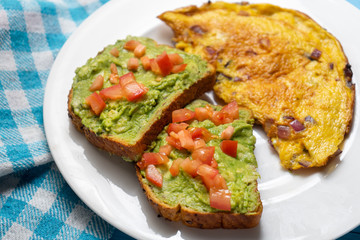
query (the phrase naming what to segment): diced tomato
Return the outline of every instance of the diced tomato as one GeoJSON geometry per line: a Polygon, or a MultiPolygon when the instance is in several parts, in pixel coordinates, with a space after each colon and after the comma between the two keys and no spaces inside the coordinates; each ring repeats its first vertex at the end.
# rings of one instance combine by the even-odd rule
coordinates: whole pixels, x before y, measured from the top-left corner
{"type": "Polygon", "coordinates": [[[185,158],[187,159],[184,159],[180,165],[180,166],[182,169],[193,177],[196,177],[198,175],[197,172],[198,167],[202,164],[202,162],[198,160],[190,160],[189,158],[185,158]]]}
{"type": "Polygon", "coordinates": [[[129,58],[128,62],[127,63],[127,69],[131,71],[136,71],[138,69],[139,65],[139,60],[136,58],[129,58]]]}
{"type": "Polygon", "coordinates": [[[224,140],[220,143],[220,147],[223,152],[228,155],[232,157],[236,158],[237,154],[237,149],[238,143],[237,141],[229,140],[224,140]]]}
{"type": "Polygon", "coordinates": [[[118,74],[118,71],[116,65],[113,63],[110,64],[110,69],[111,73],[116,74],[118,74]]]}
{"type": "Polygon", "coordinates": [[[169,156],[169,154],[170,154],[172,150],[172,146],[168,144],[164,145],[159,148],[159,153],[164,154],[167,156],[169,156]]]}
{"type": "Polygon", "coordinates": [[[119,82],[119,75],[116,73],[111,73],[110,75],[110,79],[109,79],[112,84],[118,84],[119,82]]]}
{"type": "Polygon", "coordinates": [[[206,164],[203,164],[199,166],[197,170],[197,174],[203,177],[208,177],[212,179],[216,178],[215,177],[219,172],[218,170],[206,164]]]}
{"type": "Polygon", "coordinates": [[[139,46],[138,44],[134,50],[134,55],[138,58],[142,57],[145,53],[146,51],[146,46],[142,44],[139,44],[139,46]]]}
{"type": "Polygon", "coordinates": [[[163,179],[161,174],[159,170],[153,165],[150,165],[146,167],[145,173],[146,179],[156,186],[161,188],[163,183],[163,179]]]}
{"type": "Polygon", "coordinates": [[[188,109],[177,109],[179,110],[174,110],[172,113],[172,122],[181,122],[190,120],[194,118],[195,114],[194,112],[188,109]]]}
{"type": "Polygon", "coordinates": [[[186,68],[187,64],[181,64],[177,65],[174,65],[171,70],[171,73],[178,73],[184,71],[186,68]]]}
{"type": "Polygon", "coordinates": [[[170,74],[172,69],[173,65],[169,58],[167,53],[164,51],[163,53],[155,58],[155,60],[159,67],[161,75],[164,76],[166,76],[170,74]]]}
{"type": "Polygon", "coordinates": [[[168,54],[168,56],[173,65],[177,65],[182,64],[184,60],[183,59],[178,53],[171,53],[173,54],[168,54]]]}
{"type": "Polygon", "coordinates": [[[170,134],[170,132],[174,132],[177,133],[182,130],[184,130],[190,125],[186,123],[170,123],[167,130],[167,133],[170,134]]]}
{"type": "Polygon", "coordinates": [[[221,139],[230,140],[232,137],[234,133],[234,127],[232,126],[228,126],[226,129],[225,128],[221,134],[221,139]]]}
{"type": "Polygon", "coordinates": [[[180,170],[180,166],[183,161],[183,159],[179,158],[175,160],[174,160],[169,170],[172,176],[174,177],[178,175],[180,170]]]}
{"type": "Polygon", "coordinates": [[[139,41],[135,40],[130,40],[124,44],[124,49],[131,51],[134,51],[136,47],[140,44],[141,44],[139,41]]]}
{"type": "Polygon", "coordinates": [[[178,134],[181,146],[186,149],[190,151],[192,151],[194,148],[194,142],[190,135],[189,131],[185,130],[182,130],[178,132],[178,134]]]}
{"type": "Polygon", "coordinates": [[[211,161],[210,166],[214,168],[217,168],[218,166],[218,164],[216,160],[215,159],[214,157],[211,161]]]}
{"type": "Polygon", "coordinates": [[[92,110],[96,115],[100,115],[100,114],[104,109],[106,106],[105,102],[103,100],[98,94],[97,92],[93,92],[92,94],[85,99],[85,102],[90,106],[92,110]]]}
{"type": "Polygon", "coordinates": [[[211,165],[212,160],[214,156],[215,151],[215,147],[213,146],[206,146],[208,147],[204,147],[196,149],[192,152],[192,156],[191,154],[192,159],[201,161],[201,162],[206,164],[211,165]]]}
{"type": "Polygon", "coordinates": [[[159,66],[156,60],[154,59],[150,59],[150,63],[151,71],[155,73],[156,74],[161,75],[161,71],[159,66]]]}
{"type": "Polygon", "coordinates": [[[221,111],[228,114],[232,119],[238,119],[239,117],[239,109],[238,105],[236,101],[233,101],[223,107],[221,111]]]}
{"type": "Polygon", "coordinates": [[[198,149],[199,148],[207,146],[206,145],[205,141],[202,139],[197,139],[195,140],[194,141],[194,149],[198,149]]]}
{"type": "Polygon", "coordinates": [[[122,88],[119,84],[106,88],[102,89],[99,93],[102,98],[106,100],[106,99],[110,99],[115,100],[120,99],[124,97],[125,97],[124,92],[122,88]]]}
{"type": "Polygon", "coordinates": [[[206,143],[207,142],[210,141],[213,137],[211,133],[205,128],[191,128],[189,130],[193,139],[204,139],[206,143]]]}
{"type": "Polygon", "coordinates": [[[152,165],[158,165],[167,163],[169,160],[167,156],[159,153],[144,153],[142,156],[142,157],[141,161],[137,162],[137,166],[142,170],[146,168],[147,166],[152,165]]]}
{"type": "Polygon", "coordinates": [[[114,57],[118,57],[119,55],[119,50],[118,49],[114,47],[114,48],[110,50],[110,54],[114,56],[114,57]]]}
{"type": "Polygon", "coordinates": [[[210,206],[217,209],[227,211],[231,211],[231,193],[229,190],[225,189],[220,189],[210,188],[209,194],[210,198],[210,206]]]}
{"type": "Polygon", "coordinates": [[[102,89],[103,85],[104,79],[102,75],[98,75],[93,82],[89,89],[91,91],[96,91],[102,89]]]}
{"type": "Polygon", "coordinates": [[[129,83],[132,82],[136,81],[135,74],[134,76],[133,72],[128,72],[130,73],[127,73],[123,75],[120,77],[119,78],[119,82],[122,87],[123,87],[129,83]]]}
{"type": "Polygon", "coordinates": [[[148,90],[147,88],[140,83],[134,81],[125,85],[123,88],[124,93],[128,101],[133,101],[137,100],[143,96],[148,90]]]}
{"type": "Polygon", "coordinates": [[[142,64],[144,69],[146,70],[150,70],[151,68],[150,60],[149,57],[145,56],[144,56],[140,58],[140,60],[142,64]]]}
{"type": "Polygon", "coordinates": [[[234,119],[238,119],[239,117],[239,109],[237,103],[234,101],[232,101],[232,102],[226,105],[219,111],[215,111],[211,119],[215,124],[215,125],[219,125],[233,122],[234,119]]]}
{"type": "Polygon", "coordinates": [[[214,111],[209,111],[209,109],[204,107],[199,107],[201,108],[195,108],[195,119],[199,121],[203,121],[207,119],[211,119],[213,112],[214,111]]]}
{"type": "Polygon", "coordinates": [[[180,140],[175,138],[171,136],[167,136],[166,139],[166,140],[168,143],[168,144],[177,149],[180,150],[182,149],[181,145],[180,140]]]}
{"type": "Polygon", "coordinates": [[[216,189],[228,189],[225,179],[220,175],[222,174],[219,174],[215,176],[213,180],[214,180],[213,182],[213,186],[211,187],[214,187],[216,189]]]}

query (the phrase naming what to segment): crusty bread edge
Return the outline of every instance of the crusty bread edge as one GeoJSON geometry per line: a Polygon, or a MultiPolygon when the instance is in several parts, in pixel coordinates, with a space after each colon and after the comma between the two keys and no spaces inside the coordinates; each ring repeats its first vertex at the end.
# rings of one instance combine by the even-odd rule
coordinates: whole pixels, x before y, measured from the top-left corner
{"type": "Polygon", "coordinates": [[[180,94],[162,111],[161,116],[157,117],[157,119],[148,129],[143,135],[141,139],[134,144],[130,144],[113,137],[105,137],[99,136],[94,132],[82,124],[81,118],[75,114],[71,105],[73,93],[72,87],[68,95],[68,115],[77,130],[85,134],[87,140],[97,147],[106,151],[112,154],[122,156],[133,161],[137,161],[143,152],[151,142],[155,140],[158,135],[167,124],[171,122],[171,115],[172,111],[183,107],[204,93],[211,90],[215,82],[215,70],[212,65],[208,65],[208,71],[204,77],[200,79],[187,89],[180,94]]]}
{"type": "Polygon", "coordinates": [[[200,212],[178,205],[173,207],[168,205],[157,198],[153,192],[150,186],[144,183],[141,173],[140,169],[136,166],[136,173],[141,186],[145,193],[147,198],[157,213],[166,219],[173,221],[182,221],[186,225],[190,227],[200,228],[204,229],[225,228],[227,229],[252,228],[259,224],[262,213],[263,207],[259,196],[258,200],[260,203],[260,205],[256,212],[254,212],[247,214],[243,214],[227,212],[222,212],[208,213],[200,212]]]}

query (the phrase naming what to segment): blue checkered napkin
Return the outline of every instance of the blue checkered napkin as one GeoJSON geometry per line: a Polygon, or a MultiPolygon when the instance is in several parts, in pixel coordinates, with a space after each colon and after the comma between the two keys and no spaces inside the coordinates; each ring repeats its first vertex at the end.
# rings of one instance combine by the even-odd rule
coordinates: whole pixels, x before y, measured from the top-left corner
{"type": "Polygon", "coordinates": [[[34,0],[0,0],[0,239],[107,239],[111,238],[130,239],[130,237],[115,229],[95,214],[80,201],[63,179],[52,159],[45,137],[43,123],[43,102],[44,90],[50,69],[57,54],[68,37],[86,17],[109,0],[58,0],[54,1],[34,0]]]}

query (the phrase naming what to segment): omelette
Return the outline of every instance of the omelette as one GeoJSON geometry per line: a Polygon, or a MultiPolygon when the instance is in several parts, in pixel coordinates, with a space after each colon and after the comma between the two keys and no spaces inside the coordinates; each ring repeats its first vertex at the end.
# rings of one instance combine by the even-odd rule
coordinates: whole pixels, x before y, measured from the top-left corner
{"type": "Polygon", "coordinates": [[[269,4],[228,3],[222,2],[208,2],[199,7],[190,6],[162,13],[159,18],[172,28],[177,48],[200,55],[215,66],[217,70],[217,80],[213,91],[226,102],[237,101],[238,105],[251,109],[257,123],[262,125],[272,145],[279,155],[281,164],[284,168],[292,170],[303,168],[324,166],[334,156],[341,152],[340,148],[345,136],[350,130],[353,113],[355,93],[355,86],[352,82],[352,74],[351,67],[338,40],[308,16],[296,10],[286,9],[269,4]]]}

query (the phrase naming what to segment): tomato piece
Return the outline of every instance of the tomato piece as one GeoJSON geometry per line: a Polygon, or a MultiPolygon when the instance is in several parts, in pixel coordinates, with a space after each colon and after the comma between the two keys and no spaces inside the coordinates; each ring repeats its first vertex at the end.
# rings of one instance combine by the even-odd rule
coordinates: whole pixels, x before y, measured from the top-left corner
{"type": "Polygon", "coordinates": [[[146,70],[150,70],[151,68],[150,60],[149,57],[145,56],[144,56],[140,58],[140,60],[142,64],[144,69],[146,70]]]}
{"type": "Polygon", "coordinates": [[[225,179],[220,175],[222,174],[219,174],[215,176],[213,180],[213,186],[211,187],[214,187],[216,189],[228,189],[225,179]]]}
{"type": "Polygon", "coordinates": [[[233,135],[235,130],[233,126],[228,126],[226,129],[225,128],[221,134],[221,139],[229,140],[231,139],[233,135]]]}
{"type": "Polygon", "coordinates": [[[111,73],[116,74],[118,74],[118,70],[115,64],[113,63],[110,64],[110,69],[111,73]]]}
{"type": "Polygon", "coordinates": [[[163,53],[155,58],[155,60],[159,67],[161,75],[164,76],[166,76],[170,74],[173,67],[173,65],[169,58],[167,53],[164,51],[163,53]]]}
{"type": "Polygon", "coordinates": [[[124,49],[131,51],[134,51],[136,47],[140,44],[141,44],[139,41],[135,40],[130,40],[124,44],[124,49]]]}
{"type": "Polygon", "coordinates": [[[211,161],[210,166],[214,168],[217,168],[218,166],[217,161],[213,158],[211,161]]]}
{"type": "Polygon", "coordinates": [[[89,90],[93,92],[94,91],[96,91],[102,89],[103,85],[104,79],[102,75],[98,75],[93,82],[89,89],[89,90]]]}
{"type": "Polygon", "coordinates": [[[114,48],[110,50],[110,54],[114,56],[114,57],[118,57],[119,55],[119,50],[118,49],[114,47],[114,48]]]}
{"type": "Polygon", "coordinates": [[[152,165],[158,165],[167,163],[169,160],[167,156],[159,153],[144,153],[142,156],[142,157],[141,161],[137,162],[137,166],[142,170],[146,168],[147,166],[152,165]]]}
{"type": "Polygon", "coordinates": [[[170,132],[174,132],[177,133],[182,130],[184,130],[190,125],[186,123],[170,123],[167,130],[167,133],[170,134],[170,132]]]}
{"type": "Polygon", "coordinates": [[[172,146],[168,144],[164,145],[159,148],[159,153],[164,154],[167,156],[169,156],[169,154],[170,154],[172,150],[172,146]]]}
{"type": "Polygon", "coordinates": [[[146,50],[146,46],[142,44],[140,44],[136,46],[134,50],[134,53],[135,57],[139,58],[143,56],[145,54],[146,50]]]}
{"type": "Polygon", "coordinates": [[[118,84],[119,82],[119,78],[118,74],[111,73],[110,76],[109,81],[113,84],[118,84]]]}
{"type": "Polygon", "coordinates": [[[168,56],[173,65],[178,65],[183,63],[184,61],[182,57],[177,53],[171,53],[173,54],[168,54],[168,56]]]}
{"type": "Polygon", "coordinates": [[[195,140],[194,141],[194,149],[198,149],[199,148],[207,146],[206,145],[205,141],[202,139],[197,139],[195,140]]]}
{"type": "Polygon", "coordinates": [[[139,60],[136,58],[129,58],[128,62],[127,63],[127,69],[131,71],[136,71],[138,69],[139,65],[139,60]]]}
{"type": "Polygon", "coordinates": [[[85,99],[85,101],[89,106],[90,104],[91,109],[96,115],[100,115],[100,114],[104,109],[106,106],[105,102],[103,100],[99,95],[97,92],[93,92],[92,94],[85,99]]]}
{"type": "Polygon", "coordinates": [[[204,107],[199,107],[201,108],[195,108],[195,119],[199,121],[203,121],[207,119],[211,119],[213,112],[214,111],[209,111],[209,109],[204,107]]]}
{"type": "Polygon", "coordinates": [[[184,71],[186,68],[187,64],[181,64],[177,65],[174,65],[171,70],[171,73],[178,73],[184,71]]]}
{"type": "Polygon", "coordinates": [[[233,119],[229,117],[229,115],[223,112],[219,111],[214,111],[213,115],[211,119],[211,120],[214,124],[218,126],[219,125],[223,124],[230,123],[234,120],[233,119]]]}
{"type": "Polygon", "coordinates": [[[161,188],[163,183],[163,179],[161,174],[159,170],[153,165],[150,165],[146,167],[145,173],[146,179],[156,186],[161,188]]]}
{"type": "Polygon", "coordinates": [[[157,59],[150,59],[150,63],[151,71],[155,73],[156,74],[161,75],[161,71],[159,66],[156,60],[157,59]]]}
{"type": "Polygon", "coordinates": [[[129,83],[132,82],[136,81],[135,74],[134,76],[133,72],[128,72],[130,73],[127,73],[123,75],[120,77],[119,78],[119,84],[123,87],[129,83]]]}
{"type": "Polygon", "coordinates": [[[185,172],[189,174],[193,177],[196,177],[198,175],[197,172],[198,167],[202,164],[202,162],[198,160],[190,160],[189,158],[185,158],[187,159],[184,159],[180,165],[180,166],[185,172]]]}
{"type": "Polygon", "coordinates": [[[168,144],[177,149],[180,150],[182,149],[181,145],[180,140],[175,138],[172,136],[168,136],[167,135],[166,140],[168,143],[168,144]]]}
{"type": "Polygon", "coordinates": [[[106,88],[102,89],[99,93],[102,98],[106,100],[106,99],[110,99],[115,100],[120,99],[124,97],[125,97],[124,92],[122,88],[119,84],[106,88]]]}
{"type": "Polygon", "coordinates": [[[221,111],[227,114],[228,114],[229,117],[233,119],[238,119],[239,117],[239,109],[238,105],[236,101],[233,101],[223,107],[221,111]]]}
{"type": "Polygon", "coordinates": [[[203,163],[210,165],[211,165],[212,160],[214,156],[215,151],[215,147],[213,146],[206,146],[208,147],[204,147],[196,149],[193,151],[191,156],[193,160],[198,160],[203,163]]]}
{"type": "Polygon", "coordinates": [[[197,170],[197,174],[203,177],[205,177],[209,178],[214,179],[217,174],[218,176],[219,171],[216,169],[206,164],[203,164],[199,166],[197,170]]]}
{"type": "Polygon", "coordinates": [[[194,112],[188,109],[177,109],[179,110],[174,110],[172,113],[172,122],[181,122],[190,120],[194,118],[195,114],[194,112]]]}
{"type": "Polygon", "coordinates": [[[186,149],[190,151],[192,151],[194,148],[194,142],[188,130],[182,130],[178,132],[178,134],[181,146],[186,149]]]}
{"type": "Polygon", "coordinates": [[[174,177],[178,175],[180,171],[180,166],[183,161],[183,159],[179,158],[173,161],[171,166],[169,170],[172,176],[174,177]]]}
{"type": "Polygon", "coordinates": [[[139,83],[135,81],[127,84],[123,87],[124,93],[128,101],[133,101],[137,100],[143,96],[148,90],[146,87],[139,83]]]}
{"type": "Polygon", "coordinates": [[[232,157],[236,158],[237,154],[237,149],[238,143],[237,141],[229,140],[224,140],[220,143],[220,147],[223,152],[228,155],[232,157]]]}
{"type": "Polygon", "coordinates": [[[229,190],[225,189],[220,189],[210,188],[209,194],[210,198],[210,206],[217,209],[227,211],[231,211],[231,193],[229,190]]]}
{"type": "Polygon", "coordinates": [[[213,137],[211,133],[205,128],[192,128],[189,130],[193,139],[204,139],[206,143],[207,142],[210,141],[213,137]]]}

